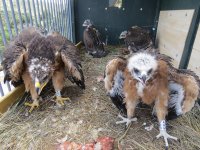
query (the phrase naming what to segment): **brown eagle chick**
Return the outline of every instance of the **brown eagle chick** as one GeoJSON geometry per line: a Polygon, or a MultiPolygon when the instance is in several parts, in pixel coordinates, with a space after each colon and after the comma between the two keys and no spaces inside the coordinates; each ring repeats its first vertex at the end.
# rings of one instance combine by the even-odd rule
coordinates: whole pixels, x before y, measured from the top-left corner
{"type": "Polygon", "coordinates": [[[35,108],[39,106],[39,101],[38,103],[39,96],[44,86],[48,83],[50,79],[52,79],[54,88],[56,92],[56,100],[57,104],[62,105],[64,104],[63,100],[69,100],[69,98],[62,98],[61,91],[64,85],[65,76],[64,75],[65,69],[72,82],[78,83],[76,84],[83,88],[85,87],[83,73],[79,65],[80,61],[75,59],[76,57],[74,52],[74,48],[69,43],[65,42],[61,44],[59,48],[57,48],[55,43],[56,39],[54,38],[48,38],[42,35],[41,32],[36,29],[35,28],[35,32],[29,32],[33,30],[32,26],[29,31],[29,28],[22,31],[13,42],[10,43],[5,51],[4,55],[4,59],[2,63],[6,74],[4,81],[11,81],[17,83],[21,80],[25,83],[26,91],[30,91],[33,102],[32,104],[26,103],[24,104],[31,107],[30,112],[35,108]],[[25,40],[29,39],[30,41],[25,40]]]}
{"type": "Polygon", "coordinates": [[[133,27],[128,30],[129,31],[124,31],[120,34],[119,39],[124,39],[125,44],[127,48],[128,49],[130,54],[135,53],[139,51],[143,50],[143,51],[147,49],[151,51],[156,50],[151,48],[152,46],[153,48],[153,42],[150,35],[148,31],[142,28],[137,26],[133,26],[133,27]],[[149,49],[150,48],[152,49],[149,49]]]}
{"type": "Polygon", "coordinates": [[[10,43],[10,44],[5,50],[4,55],[4,59],[2,63],[3,66],[6,73],[6,75],[4,81],[11,81],[11,83],[17,83],[22,80],[24,82],[25,86],[27,92],[30,92],[33,102],[32,104],[26,103],[24,104],[31,107],[30,112],[35,108],[33,107],[38,107],[39,105],[38,99],[42,89],[50,79],[52,77],[54,69],[55,60],[54,49],[51,43],[51,41],[49,41],[43,36],[36,31],[32,37],[32,34],[27,34],[27,32],[31,33],[27,30],[24,30],[14,41],[10,43]],[[25,37],[30,40],[31,41],[26,41],[25,37]],[[22,35],[27,35],[23,37],[22,35]],[[47,56],[47,52],[48,50],[48,54],[47,56]],[[24,38],[19,38],[22,37],[24,38]]]}
{"type": "Polygon", "coordinates": [[[145,52],[140,52],[131,56],[128,60],[121,58],[116,58],[108,62],[105,72],[105,87],[109,96],[116,107],[125,113],[127,113],[127,118],[120,116],[123,120],[116,123],[126,123],[127,126],[132,121],[138,120],[136,118],[132,118],[135,116],[135,109],[138,103],[142,102],[148,105],[154,105],[154,111],[157,116],[158,120],[160,124],[160,133],[156,138],[163,136],[167,147],[168,147],[167,139],[170,138],[176,140],[178,139],[166,133],[166,124],[165,119],[169,111],[173,110],[177,116],[185,113],[191,110],[199,94],[199,79],[191,71],[175,69],[170,63],[168,58],[161,54],[155,53],[153,54],[145,52]]]}
{"type": "Polygon", "coordinates": [[[93,24],[92,24],[90,20],[88,20],[88,19],[84,21],[83,26],[86,27],[83,34],[83,38],[84,44],[88,53],[94,57],[99,58],[104,57],[109,53],[105,51],[103,42],[100,39],[100,35],[99,31],[95,29],[93,24]]]}

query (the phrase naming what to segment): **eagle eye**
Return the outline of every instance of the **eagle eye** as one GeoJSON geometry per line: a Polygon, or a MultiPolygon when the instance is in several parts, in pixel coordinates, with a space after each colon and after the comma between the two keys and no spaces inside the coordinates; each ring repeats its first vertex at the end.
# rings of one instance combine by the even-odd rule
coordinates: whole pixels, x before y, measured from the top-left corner
{"type": "Polygon", "coordinates": [[[150,70],[149,69],[147,73],[148,75],[152,73],[153,70],[151,69],[150,70]]]}
{"type": "Polygon", "coordinates": [[[137,75],[140,71],[138,69],[134,68],[134,71],[137,75]]]}

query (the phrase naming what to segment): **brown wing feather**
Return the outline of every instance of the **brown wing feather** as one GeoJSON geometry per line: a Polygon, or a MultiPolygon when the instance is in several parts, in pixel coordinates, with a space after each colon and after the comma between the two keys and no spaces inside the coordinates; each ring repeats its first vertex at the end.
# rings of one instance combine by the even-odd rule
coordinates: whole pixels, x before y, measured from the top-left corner
{"type": "Polygon", "coordinates": [[[122,57],[117,57],[119,58],[116,58],[108,62],[108,63],[105,70],[105,87],[107,91],[111,90],[114,84],[114,78],[118,70],[122,71],[123,73],[125,69],[127,64],[127,60],[126,59],[122,57]]]}
{"type": "Polygon", "coordinates": [[[198,95],[198,98],[200,98],[200,81],[199,77],[195,74],[196,73],[188,69],[178,69],[173,66],[172,61],[173,59],[170,57],[164,54],[157,54],[157,59],[162,60],[166,62],[167,62],[167,63],[169,67],[169,79],[170,81],[174,81],[179,83],[183,85],[183,86],[186,91],[185,90],[186,94],[185,94],[186,96],[189,91],[190,93],[190,90],[186,90],[186,87],[190,85],[191,86],[195,88],[195,90],[198,86],[198,93],[196,94],[194,89],[192,89],[192,92],[194,92],[194,95],[198,95]]]}
{"type": "Polygon", "coordinates": [[[6,47],[4,52],[3,57],[2,65],[5,72],[4,82],[8,81],[12,81],[12,83],[15,87],[16,86],[22,83],[22,81],[21,76],[26,67],[25,63],[25,59],[27,56],[27,54],[28,46],[30,42],[34,37],[43,35],[42,34],[42,31],[37,28],[33,27],[29,27],[22,30],[19,35],[18,35],[11,41],[9,43],[6,47]]]}
{"type": "Polygon", "coordinates": [[[20,41],[12,41],[6,48],[4,52],[3,57],[2,65],[5,72],[4,82],[8,81],[12,81],[12,83],[15,87],[16,86],[21,83],[22,83],[21,76],[23,72],[25,69],[24,61],[25,57],[27,54],[26,50],[23,44],[21,43],[17,43],[20,41]]]}
{"type": "Polygon", "coordinates": [[[107,93],[110,97],[110,98],[115,106],[121,111],[125,114],[126,114],[126,109],[124,101],[124,96],[123,87],[125,76],[124,78],[123,72],[125,71],[127,63],[126,59],[119,57],[120,58],[116,58],[108,62],[108,63],[106,67],[105,74],[104,84],[105,82],[105,87],[107,91],[107,93]]]}
{"type": "Polygon", "coordinates": [[[67,67],[67,74],[69,80],[70,78],[70,81],[74,82],[80,87],[84,89],[85,87],[84,81],[84,77],[81,66],[80,61],[81,60],[77,59],[77,55],[74,55],[74,52],[70,52],[77,49],[76,48],[74,45],[74,47],[70,45],[68,46],[64,46],[61,51],[61,57],[63,62],[65,66],[66,69],[67,67]]]}
{"type": "Polygon", "coordinates": [[[81,66],[81,61],[78,52],[78,50],[73,43],[63,36],[57,32],[53,32],[47,36],[47,39],[51,40],[54,45],[56,48],[55,52],[56,54],[56,60],[57,66],[64,64],[64,65],[66,69],[67,77],[70,81],[74,83],[75,82],[79,87],[84,88],[85,88],[84,79],[84,77],[81,66]]]}

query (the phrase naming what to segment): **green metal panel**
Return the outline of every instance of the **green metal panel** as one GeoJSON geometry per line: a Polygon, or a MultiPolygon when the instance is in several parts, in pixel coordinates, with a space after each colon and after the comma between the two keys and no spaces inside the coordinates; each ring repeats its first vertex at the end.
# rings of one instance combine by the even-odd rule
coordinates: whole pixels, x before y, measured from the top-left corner
{"type": "Polygon", "coordinates": [[[200,0],[161,0],[161,10],[174,10],[189,9],[193,9],[198,8],[199,4],[200,4],[200,0]]]}
{"type": "Polygon", "coordinates": [[[82,36],[84,28],[83,29],[82,24],[86,19],[90,19],[98,29],[102,35],[105,42],[106,38],[107,38],[109,44],[119,44],[119,40],[118,38],[120,33],[124,30],[126,30],[132,26],[136,25],[145,27],[151,29],[153,28],[155,24],[155,20],[157,5],[157,0],[123,0],[122,8],[121,9],[112,7],[109,7],[109,0],[75,0],[75,23],[76,39],[77,41],[82,40],[82,36]]]}
{"type": "Polygon", "coordinates": [[[200,16],[200,5],[199,8],[195,9],[195,10],[192,21],[190,27],[187,37],[185,44],[184,49],[180,63],[179,68],[187,69],[189,62],[193,47],[197,32],[199,26],[200,16]]]}

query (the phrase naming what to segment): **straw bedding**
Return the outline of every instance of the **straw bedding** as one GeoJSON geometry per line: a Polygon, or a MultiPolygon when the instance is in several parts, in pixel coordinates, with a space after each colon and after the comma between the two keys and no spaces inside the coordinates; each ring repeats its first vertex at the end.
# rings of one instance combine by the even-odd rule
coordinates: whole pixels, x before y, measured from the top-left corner
{"type": "MultiPolygon", "coordinates": [[[[110,136],[115,138],[115,149],[121,148],[128,150],[137,149],[157,150],[164,149],[164,143],[162,139],[154,140],[154,138],[158,133],[158,127],[157,120],[151,116],[151,109],[147,108],[137,108],[136,113],[138,119],[137,123],[133,123],[127,130],[124,125],[117,125],[114,123],[118,120],[117,116],[119,112],[113,105],[110,100],[106,95],[103,82],[97,82],[97,76],[103,76],[103,72],[107,61],[111,59],[119,54],[119,47],[108,46],[107,49],[112,51],[106,58],[95,59],[82,52],[83,67],[86,83],[86,90],[80,90],[77,86],[67,82],[62,94],[71,98],[71,101],[67,101],[64,107],[60,108],[56,106],[53,99],[54,91],[50,84],[44,90],[42,94],[43,99],[40,103],[40,107],[29,114],[27,108],[23,105],[18,106],[14,105],[11,109],[1,116],[0,121],[0,149],[8,149],[23,150],[28,149],[33,150],[37,149],[40,150],[49,149],[47,150],[55,149],[58,143],[66,140],[84,144],[101,136],[110,136]],[[149,131],[145,130],[145,126],[150,126],[154,127],[149,131]]],[[[168,122],[168,131],[170,134],[180,138],[179,142],[170,141],[170,149],[191,150],[200,149],[200,115],[199,106],[195,106],[195,108],[188,114],[175,120],[168,122]]],[[[30,96],[28,94],[22,98],[27,101],[30,101],[30,96]]]]}

